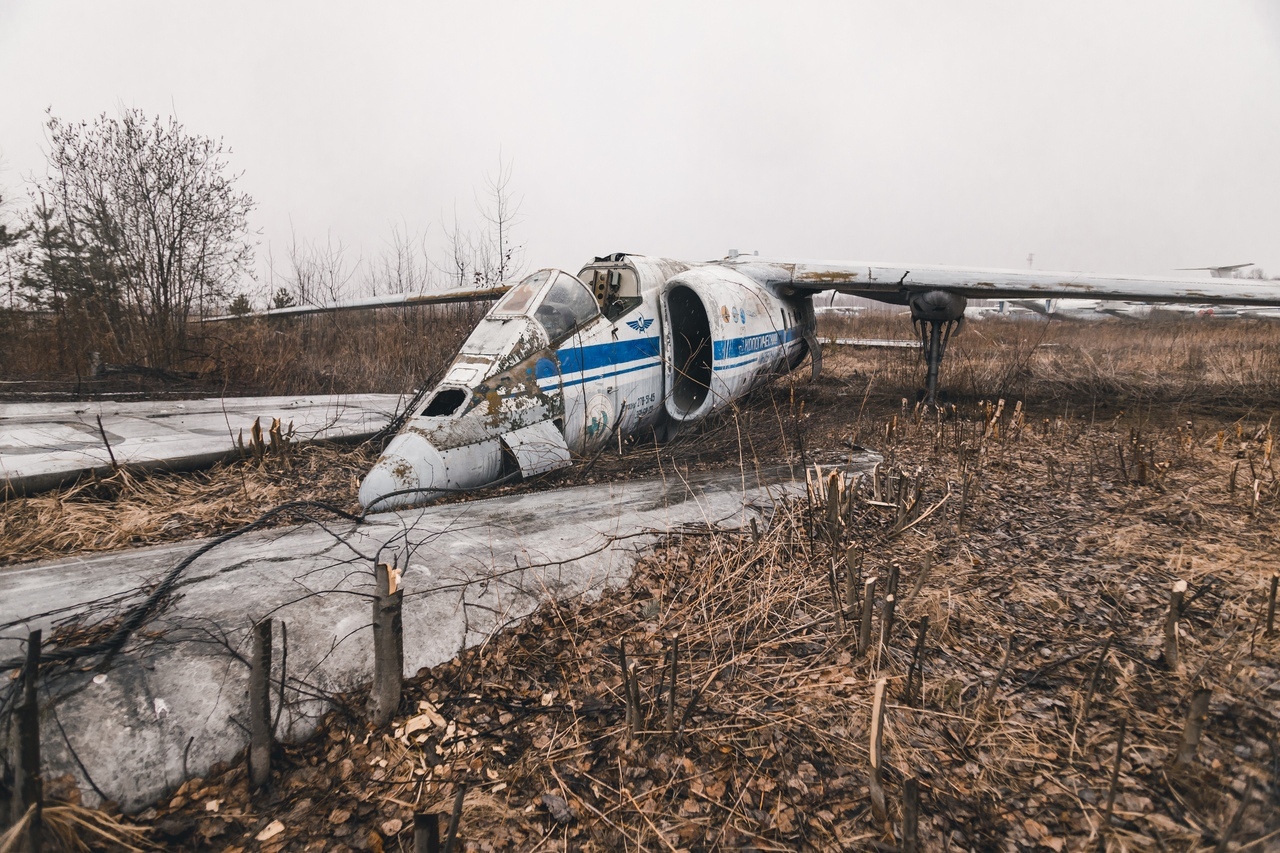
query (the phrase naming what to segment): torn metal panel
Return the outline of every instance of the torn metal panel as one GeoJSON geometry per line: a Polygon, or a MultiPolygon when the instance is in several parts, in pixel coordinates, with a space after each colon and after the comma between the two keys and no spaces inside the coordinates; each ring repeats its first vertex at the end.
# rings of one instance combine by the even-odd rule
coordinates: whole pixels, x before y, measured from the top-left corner
{"type": "Polygon", "coordinates": [[[571,465],[571,453],[560,430],[550,421],[542,421],[503,435],[502,442],[515,458],[523,477],[529,477],[571,465]]]}

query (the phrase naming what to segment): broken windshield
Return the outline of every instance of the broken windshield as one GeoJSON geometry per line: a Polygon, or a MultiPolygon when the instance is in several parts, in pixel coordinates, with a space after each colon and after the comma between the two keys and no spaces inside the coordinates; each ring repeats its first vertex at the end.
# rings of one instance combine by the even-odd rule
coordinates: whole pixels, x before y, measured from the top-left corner
{"type": "Polygon", "coordinates": [[[496,304],[491,313],[498,314],[526,314],[544,284],[552,274],[553,270],[541,270],[528,276],[515,286],[496,304]]]}
{"type": "Polygon", "coordinates": [[[592,320],[598,313],[598,303],[586,286],[578,279],[565,273],[557,271],[553,282],[547,291],[535,313],[535,317],[545,329],[550,340],[554,341],[574,329],[592,320]]]}

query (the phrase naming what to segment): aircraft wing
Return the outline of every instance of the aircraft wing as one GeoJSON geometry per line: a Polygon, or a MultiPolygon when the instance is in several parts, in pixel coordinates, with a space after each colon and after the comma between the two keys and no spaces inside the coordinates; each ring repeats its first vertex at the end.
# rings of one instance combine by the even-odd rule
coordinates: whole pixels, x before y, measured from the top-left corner
{"type": "Polygon", "coordinates": [[[1071,272],[1028,271],[854,262],[840,263],[808,262],[769,263],[753,257],[742,261],[732,260],[723,262],[754,278],[793,293],[833,291],[904,305],[913,293],[939,290],[970,298],[1077,298],[1160,303],[1164,302],[1280,306],[1280,282],[1248,279],[1176,278],[1105,275],[1071,272]]]}
{"type": "Polygon", "coordinates": [[[359,298],[320,305],[303,305],[280,308],[240,315],[228,315],[206,318],[203,322],[217,322],[252,317],[279,317],[331,312],[440,304],[475,302],[495,300],[507,292],[509,285],[479,288],[457,288],[415,293],[405,293],[359,298]]]}

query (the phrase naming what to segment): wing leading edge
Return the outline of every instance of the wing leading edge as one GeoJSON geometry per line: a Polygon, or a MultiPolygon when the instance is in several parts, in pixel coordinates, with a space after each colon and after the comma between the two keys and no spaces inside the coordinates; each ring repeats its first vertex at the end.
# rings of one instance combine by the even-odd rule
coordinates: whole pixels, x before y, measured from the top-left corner
{"type": "Polygon", "coordinates": [[[408,294],[394,294],[345,300],[323,305],[302,305],[237,315],[228,315],[206,318],[204,322],[214,322],[256,317],[272,317],[295,316],[318,313],[441,304],[490,301],[498,298],[510,290],[508,285],[490,287],[443,290],[408,294]]]}
{"type": "Polygon", "coordinates": [[[724,262],[755,278],[797,293],[830,290],[900,304],[908,304],[913,294],[938,290],[969,298],[1084,298],[1146,302],[1178,302],[1280,306],[1280,284],[1250,279],[1191,279],[1105,275],[1071,272],[1026,271],[915,265],[908,266],[878,263],[819,263],[809,262],[767,263],[754,258],[741,262],[724,262]]]}

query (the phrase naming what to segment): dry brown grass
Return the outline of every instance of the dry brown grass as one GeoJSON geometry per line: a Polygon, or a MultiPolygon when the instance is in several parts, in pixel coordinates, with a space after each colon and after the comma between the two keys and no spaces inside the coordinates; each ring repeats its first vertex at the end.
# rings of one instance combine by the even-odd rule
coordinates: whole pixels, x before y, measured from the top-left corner
{"type": "Polygon", "coordinates": [[[231,530],[255,519],[272,507],[293,500],[324,500],[351,511],[358,511],[355,496],[359,482],[378,453],[369,445],[354,447],[319,443],[292,448],[287,457],[268,456],[261,460],[245,459],[218,465],[208,471],[180,474],[133,475],[123,469],[104,479],[88,478],[71,487],[29,497],[14,497],[0,502],[0,565],[203,537],[231,530]]]}
{"type": "MultiPolygon", "coordinates": [[[[1280,332],[1264,324],[1200,321],[1173,325],[996,323],[956,340],[944,373],[960,403],[941,420],[901,402],[921,381],[917,354],[891,351],[831,352],[824,380],[780,382],[668,447],[629,446],[522,489],[644,473],[657,452],[685,467],[838,457],[854,441],[874,448],[924,485],[919,507],[938,507],[908,529],[863,486],[833,544],[807,501],[782,505],[760,535],[700,529],[681,530],[640,564],[626,589],[594,602],[564,601],[412,681],[396,724],[375,732],[352,714],[336,714],[316,740],[288,748],[270,794],[250,797],[242,761],[185,784],[175,801],[143,816],[150,826],[169,821],[153,838],[186,850],[247,846],[272,819],[286,827],[265,849],[395,849],[406,844],[413,810],[447,810],[459,783],[468,784],[462,821],[467,849],[852,849],[899,844],[905,779],[920,779],[922,849],[1201,849],[1217,845],[1251,783],[1253,794],[1234,837],[1264,850],[1278,835],[1280,637],[1262,633],[1268,577],[1276,572],[1278,500],[1273,425],[1280,332]],[[851,544],[866,576],[900,575],[896,626],[878,656],[857,653],[858,608],[836,619],[851,544]],[[874,816],[868,801],[869,706],[877,678],[888,679],[886,816],[874,816]],[[1202,687],[1212,691],[1205,734],[1190,764],[1173,763],[1191,696],[1202,687]],[[1179,626],[1179,667],[1163,658],[1165,616],[1174,579],[1190,584],[1179,626]],[[621,642],[635,664],[643,708],[638,726],[629,726],[618,658],[621,642]],[[665,662],[674,634],[679,636],[676,733],[667,730],[665,662]],[[1028,391],[1031,405],[979,406],[983,384],[1028,391]],[[1127,729],[1110,825],[1104,819],[1121,720],[1127,729]],[[446,722],[408,735],[401,730],[424,702],[446,722]],[[921,686],[906,690],[922,619],[927,616],[921,686]]],[[[47,553],[213,533],[257,516],[266,504],[307,496],[349,503],[371,451],[296,457],[293,471],[228,466],[204,475],[91,485],[32,504],[6,504],[4,542],[37,528],[58,533],[47,553]]]]}
{"type": "MultiPolygon", "coordinates": [[[[286,826],[272,850],[407,845],[411,811],[448,811],[458,784],[468,784],[461,823],[467,849],[861,849],[900,842],[902,794],[908,776],[921,781],[921,849],[1197,849],[1218,843],[1251,779],[1254,795],[1235,834],[1238,841],[1277,838],[1277,681],[1280,677],[1280,637],[1262,635],[1267,579],[1275,570],[1278,495],[1273,434],[1262,421],[1093,419],[1007,405],[964,408],[945,420],[875,403],[864,414],[863,433],[923,487],[916,509],[905,514],[863,482],[831,537],[822,496],[780,505],[758,539],[748,531],[682,530],[641,563],[626,589],[593,602],[562,602],[414,680],[393,726],[375,731],[351,716],[334,715],[321,738],[291,749],[268,799],[250,799],[241,763],[185,785],[176,805],[146,817],[189,820],[189,844],[203,850],[244,843],[273,819],[286,826]],[[839,618],[850,544],[863,576],[900,576],[895,626],[884,649],[858,653],[858,606],[839,618]],[[886,816],[877,818],[868,802],[869,707],[878,678],[888,679],[886,816]],[[1191,693],[1202,686],[1212,690],[1209,718],[1196,757],[1184,767],[1172,763],[1191,693]],[[1191,585],[1179,623],[1180,667],[1163,660],[1165,613],[1175,578],[1191,585]],[[619,654],[622,643],[636,668],[642,710],[637,725],[628,724],[619,654]],[[674,733],[667,721],[667,655],[677,636],[680,650],[674,733]],[[1104,820],[1120,721],[1128,725],[1110,826],[1104,820]],[[927,617],[920,689],[907,688],[922,618],[927,617]],[[405,734],[406,720],[428,710],[444,722],[405,734]],[[219,816],[203,810],[209,798],[222,801],[219,816]]],[[[847,416],[843,428],[822,436],[810,420],[812,446],[835,446],[853,430],[847,416]]]]}
{"type": "MultiPolygon", "coordinates": [[[[1280,402],[1280,322],[1202,318],[1134,320],[1116,319],[1092,322],[993,319],[971,322],[950,342],[940,380],[947,399],[960,402],[1002,397],[1033,402],[1062,401],[1080,405],[1127,403],[1138,400],[1150,403],[1244,407],[1280,402]]],[[[859,350],[848,352],[853,371],[848,377],[872,383],[877,393],[912,397],[922,384],[923,367],[917,350],[859,350]]],[[[879,313],[851,320],[822,319],[820,331],[826,337],[911,338],[910,318],[879,313]]]]}
{"type": "Polygon", "coordinates": [[[73,389],[79,395],[136,389],[154,391],[172,387],[198,389],[197,393],[240,395],[401,392],[438,379],[489,304],[447,305],[270,319],[259,318],[195,325],[190,329],[187,353],[165,377],[120,372],[90,380],[90,352],[98,352],[104,363],[117,364],[128,360],[108,337],[67,336],[50,322],[0,320],[0,333],[8,333],[0,353],[0,378],[73,389]]]}

